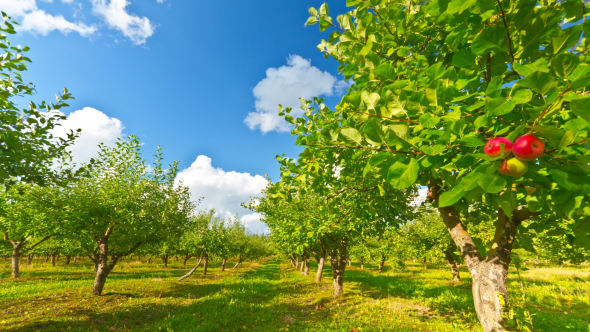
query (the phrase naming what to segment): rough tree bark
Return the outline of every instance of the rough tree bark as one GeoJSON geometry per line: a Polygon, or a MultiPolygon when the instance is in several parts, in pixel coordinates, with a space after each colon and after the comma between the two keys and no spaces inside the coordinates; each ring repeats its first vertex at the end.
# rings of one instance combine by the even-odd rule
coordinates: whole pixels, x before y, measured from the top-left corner
{"type": "Polygon", "coordinates": [[[207,274],[208,260],[208,254],[205,254],[204,257],[204,263],[203,274],[205,275],[207,274]]]}
{"type": "Polygon", "coordinates": [[[453,256],[450,251],[450,249],[446,249],[444,252],[445,256],[445,258],[451,270],[453,278],[453,281],[456,282],[460,281],[460,274],[458,266],[453,256]]]}
{"type": "Polygon", "coordinates": [[[346,235],[343,235],[340,241],[339,246],[331,250],[331,262],[333,274],[334,297],[343,297],[343,277],[346,266],[347,260],[347,242],[348,240],[346,235]]]}
{"type": "Polygon", "coordinates": [[[108,240],[112,232],[114,227],[110,226],[104,234],[97,240],[98,247],[96,252],[98,253],[97,262],[97,269],[92,291],[92,295],[101,296],[107,277],[113,269],[120,258],[132,254],[141,244],[141,242],[136,243],[130,250],[120,253],[113,253],[109,252],[108,244],[108,240]],[[109,253],[111,256],[111,260],[109,264],[109,253]]]}
{"type": "MultiPolygon", "coordinates": [[[[457,211],[453,206],[438,208],[440,214],[453,240],[459,249],[462,257],[471,275],[473,283],[472,289],[477,316],[485,332],[502,332],[506,330],[507,316],[505,311],[509,302],[507,283],[507,277],[513,245],[518,225],[523,221],[539,214],[533,213],[522,207],[513,211],[511,216],[507,216],[501,208],[497,213],[496,230],[492,246],[484,260],[461,220],[457,211]]],[[[440,193],[438,185],[432,185],[428,186],[437,203],[440,193]]]]}

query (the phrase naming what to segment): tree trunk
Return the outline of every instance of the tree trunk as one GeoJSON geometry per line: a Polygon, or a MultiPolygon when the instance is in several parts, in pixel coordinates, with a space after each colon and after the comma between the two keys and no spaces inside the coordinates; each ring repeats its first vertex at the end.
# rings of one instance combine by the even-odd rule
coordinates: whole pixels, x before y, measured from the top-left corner
{"type": "Polygon", "coordinates": [[[113,226],[110,226],[98,241],[98,250],[96,254],[97,270],[94,283],[93,285],[92,294],[97,296],[101,296],[106,280],[108,276],[115,266],[120,258],[132,254],[141,244],[141,242],[136,243],[132,248],[125,252],[118,253],[109,253],[108,240],[113,230],[113,226]],[[111,254],[111,261],[109,264],[108,257],[111,254]]]}
{"type": "Polygon", "coordinates": [[[381,261],[379,265],[379,273],[382,273],[385,261],[386,261],[386,257],[384,253],[381,254],[382,258],[381,256],[381,261]]]}
{"type": "Polygon", "coordinates": [[[64,264],[69,265],[71,260],[71,255],[66,255],[66,263],[64,264]]]}
{"type": "MultiPolygon", "coordinates": [[[[98,243],[98,249],[96,262],[95,266],[96,270],[96,274],[92,290],[92,294],[97,296],[101,296],[107,278],[109,273],[111,272],[112,268],[109,268],[108,261],[108,237],[112,231],[112,227],[109,227],[106,234],[102,236],[98,243]]],[[[114,264],[111,265],[114,267],[114,264]]]]}
{"type": "Polygon", "coordinates": [[[56,259],[57,253],[55,252],[51,254],[51,263],[53,267],[55,267],[56,261],[56,259]]]}
{"type": "Polygon", "coordinates": [[[205,275],[207,274],[208,260],[208,254],[205,254],[204,257],[204,263],[203,274],[205,275]]]}
{"type": "Polygon", "coordinates": [[[348,266],[351,267],[352,266],[352,262],[351,258],[348,258],[348,266]]]}
{"type": "Polygon", "coordinates": [[[361,257],[360,258],[361,269],[364,269],[364,259],[365,258],[361,257]]]}
{"type": "Polygon", "coordinates": [[[299,267],[299,258],[297,257],[295,257],[295,268],[298,269],[299,267]]]}
{"type": "Polygon", "coordinates": [[[453,278],[453,281],[456,282],[460,281],[460,275],[458,266],[454,258],[449,249],[448,249],[444,251],[446,260],[451,270],[453,278]]]}
{"type": "Polygon", "coordinates": [[[27,265],[31,265],[33,259],[33,255],[31,254],[28,255],[27,265]]]}
{"type": "Polygon", "coordinates": [[[318,263],[318,268],[315,281],[319,283],[322,279],[325,262],[326,251],[324,249],[318,263]]]}
{"type": "MultiPolygon", "coordinates": [[[[507,316],[506,312],[509,301],[507,286],[507,277],[513,245],[518,225],[523,221],[538,215],[529,211],[523,207],[513,210],[511,216],[507,216],[502,209],[498,210],[495,236],[492,245],[487,254],[488,258],[484,259],[460,219],[458,212],[453,206],[437,208],[453,240],[459,249],[462,257],[471,275],[473,284],[472,288],[475,308],[479,320],[485,332],[502,332],[506,330],[507,316]]],[[[440,186],[431,183],[429,187],[437,202],[440,194],[440,186]]]]}
{"type": "Polygon", "coordinates": [[[181,281],[191,276],[196,270],[200,264],[203,258],[204,257],[200,257],[200,258],[194,268],[185,275],[179,278],[177,281],[181,281]]]}
{"type": "Polygon", "coordinates": [[[226,270],[225,269],[227,258],[224,257],[222,262],[221,269],[222,272],[226,270]]]}
{"type": "Polygon", "coordinates": [[[307,260],[308,262],[308,257],[305,257],[303,264],[304,265],[303,274],[307,276],[309,276],[309,267],[307,260]]]}
{"type": "Polygon", "coordinates": [[[188,254],[186,254],[184,258],[183,265],[184,266],[186,267],[186,264],[189,259],[193,257],[188,254]]]}
{"type": "Polygon", "coordinates": [[[239,260],[233,268],[234,269],[239,266],[242,262],[244,258],[239,258],[239,260]]]}
{"type": "Polygon", "coordinates": [[[46,255],[45,263],[47,263],[49,260],[50,255],[46,255]]]}
{"type": "Polygon", "coordinates": [[[74,258],[74,263],[78,262],[77,261],[77,257],[79,256],[75,255],[74,258]]]}
{"type": "Polygon", "coordinates": [[[306,264],[306,259],[304,255],[302,258],[301,264],[299,269],[301,273],[302,272],[303,272],[305,264],[306,264]]]}
{"type": "Polygon", "coordinates": [[[168,262],[168,254],[162,256],[162,261],[165,267],[166,268],[167,268],[168,262]]]}
{"type": "Polygon", "coordinates": [[[343,235],[340,242],[340,250],[336,249],[336,248],[331,251],[331,262],[333,274],[334,297],[343,297],[343,277],[346,266],[347,260],[347,239],[346,235],[343,235]]]}
{"type": "Polygon", "coordinates": [[[148,258],[148,264],[152,263],[151,262],[152,257],[150,255],[148,258]]]}
{"type": "Polygon", "coordinates": [[[18,245],[13,245],[12,260],[12,276],[13,280],[18,278],[20,274],[19,267],[19,259],[21,254],[20,251],[24,243],[21,242],[20,241],[18,245]]]}

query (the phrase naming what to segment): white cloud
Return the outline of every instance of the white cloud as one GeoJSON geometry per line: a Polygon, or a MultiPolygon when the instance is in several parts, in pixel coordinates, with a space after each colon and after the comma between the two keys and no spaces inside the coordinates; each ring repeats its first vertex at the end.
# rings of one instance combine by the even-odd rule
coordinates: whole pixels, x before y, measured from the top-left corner
{"type": "Polygon", "coordinates": [[[20,26],[16,28],[22,31],[26,31],[39,34],[44,35],[56,30],[64,34],[74,31],[83,36],[87,37],[95,33],[97,29],[93,26],[89,26],[83,23],[79,22],[74,23],[67,20],[61,15],[51,15],[42,10],[38,9],[35,0],[0,0],[0,8],[15,19],[20,20],[20,26]]]}
{"type": "Polygon", "coordinates": [[[267,186],[267,181],[263,176],[246,173],[241,173],[233,171],[227,172],[220,168],[212,167],[211,158],[200,154],[189,168],[185,169],[179,173],[177,180],[182,180],[184,184],[189,188],[193,199],[205,197],[198,208],[215,208],[219,216],[224,217],[228,217],[238,213],[240,214],[242,223],[252,232],[265,232],[268,228],[264,223],[260,221],[260,216],[240,206],[241,203],[248,202],[250,197],[260,196],[262,190],[267,186]]]}
{"type": "Polygon", "coordinates": [[[59,137],[65,137],[72,130],[82,129],[81,135],[76,139],[74,144],[70,149],[73,155],[73,161],[76,163],[88,162],[91,158],[95,157],[98,151],[98,144],[103,143],[109,146],[114,146],[118,138],[123,137],[123,132],[124,127],[121,121],[115,118],[108,117],[107,115],[100,111],[90,107],[86,107],[80,110],[70,113],[65,121],[61,121],[62,125],[55,128],[53,132],[54,136],[59,137]]]}
{"type": "Polygon", "coordinates": [[[110,28],[120,31],[123,35],[131,40],[134,44],[139,45],[144,44],[149,37],[152,36],[155,30],[155,26],[151,23],[147,17],[139,17],[128,13],[125,8],[130,4],[127,0],[92,0],[93,13],[102,18],[110,28]]]}
{"type": "Polygon", "coordinates": [[[311,65],[311,61],[298,55],[291,55],[287,60],[287,65],[276,68],[267,69],[265,78],[260,81],[252,91],[256,99],[255,105],[256,111],[249,113],[245,120],[250,129],[258,128],[264,133],[271,131],[285,132],[290,130],[290,125],[282,117],[278,116],[278,104],[293,108],[291,115],[295,117],[300,116],[304,113],[300,108],[301,104],[299,98],[310,99],[315,96],[330,96],[341,91],[348,86],[345,81],[339,81],[328,72],[323,72],[319,69],[311,65]]]}
{"type": "Polygon", "coordinates": [[[158,2],[160,4],[165,2],[167,0],[157,0],[157,4],[158,2]]]}

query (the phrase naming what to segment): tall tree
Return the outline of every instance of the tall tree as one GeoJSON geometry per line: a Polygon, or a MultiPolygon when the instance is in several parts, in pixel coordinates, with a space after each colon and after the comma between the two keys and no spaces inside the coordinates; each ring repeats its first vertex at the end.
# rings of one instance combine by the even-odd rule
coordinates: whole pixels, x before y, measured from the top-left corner
{"type": "Polygon", "coordinates": [[[355,9],[332,20],[326,3],[317,10],[311,7],[308,24],[318,23],[321,31],[332,29],[329,39],[321,42],[318,48],[340,63],[340,70],[353,84],[334,112],[320,103],[304,103],[305,119],[285,118],[295,125],[298,145],[372,152],[372,156],[364,163],[368,169],[376,169],[396,188],[403,189],[418,184],[429,187],[432,198],[472,277],[476,312],[485,332],[505,331],[509,323],[507,312],[508,303],[507,274],[513,245],[529,240],[528,220],[538,215],[554,214],[572,221],[573,244],[590,247],[588,207],[590,191],[588,130],[590,99],[586,91],[590,81],[590,61],[586,56],[590,47],[590,39],[580,37],[590,26],[582,18],[589,8],[585,1],[487,0],[468,1],[458,0],[403,1],[393,0],[347,0],[355,9]],[[468,231],[470,207],[486,204],[497,222],[495,236],[487,252],[480,251],[468,231]],[[524,146],[512,150],[519,159],[510,157],[509,145],[499,143],[497,152],[482,153],[487,140],[502,137],[514,142],[520,136],[533,136],[535,149],[545,145],[544,154],[531,154],[523,150],[533,146],[529,137],[523,137],[524,146]],[[577,22],[563,29],[564,22],[577,22]]]}

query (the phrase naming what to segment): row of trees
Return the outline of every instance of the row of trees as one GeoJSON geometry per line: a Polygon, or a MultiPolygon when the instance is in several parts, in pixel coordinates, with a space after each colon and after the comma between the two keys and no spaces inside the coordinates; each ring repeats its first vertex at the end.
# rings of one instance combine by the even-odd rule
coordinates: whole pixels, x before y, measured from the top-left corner
{"type": "Polygon", "coordinates": [[[12,278],[19,278],[21,259],[25,255],[49,253],[54,263],[58,253],[67,257],[85,255],[94,262],[96,275],[92,291],[93,295],[101,295],[108,276],[122,258],[134,254],[159,255],[167,265],[168,256],[182,253],[186,259],[192,256],[203,257],[205,264],[205,274],[209,257],[220,257],[225,262],[228,258],[238,257],[238,264],[248,258],[258,258],[269,254],[270,250],[263,236],[248,233],[238,219],[226,220],[215,217],[215,211],[195,212],[198,202],[192,201],[187,187],[177,180],[178,162],[163,167],[163,154],[159,146],[152,166],[141,155],[141,143],[136,136],[119,139],[113,148],[100,144],[97,156],[89,162],[81,165],[72,164],[67,149],[81,132],[70,132],[64,139],[52,136],[53,129],[65,118],[58,110],[67,105],[65,101],[73,98],[66,89],[56,97],[56,103],[31,103],[27,109],[20,109],[14,99],[34,94],[34,85],[23,80],[21,73],[26,70],[25,62],[31,62],[25,55],[29,47],[12,46],[6,36],[15,33],[14,26],[18,24],[2,13],[4,21],[0,25],[0,46],[5,51],[0,60],[0,202],[0,250],[11,254],[12,278]]]}
{"type": "Polygon", "coordinates": [[[335,296],[341,296],[343,275],[350,245],[361,238],[381,237],[394,230],[402,230],[418,218],[410,203],[417,187],[428,188],[431,203],[447,233],[436,241],[428,241],[425,234],[418,232],[414,240],[426,247],[456,248],[472,278],[474,303],[479,320],[485,332],[504,331],[512,325],[507,277],[514,249],[551,251],[564,243],[571,249],[560,251],[580,261],[590,249],[590,144],[587,140],[590,120],[590,98],[587,91],[590,85],[589,38],[590,26],[584,18],[589,9],[586,1],[488,0],[467,1],[461,0],[346,0],[352,10],[333,19],[326,3],[317,10],[311,7],[307,25],[319,24],[320,31],[330,31],[329,37],[317,46],[325,55],[339,62],[339,71],[353,84],[333,111],[320,99],[302,100],[303,117],[293,118],[290,108],[279,107],[279,114],[294,126],[292,133],[304,150],[296,160],[279,157],[282,180],[269,186],[257,204],[248,207],[263,213],[275,240],[286,253],[298,253],[304,260],[312,254],[329,252],[334,276],[335,296]],[[504,137],[512,141],[523,135],[532,135],[540,139],[546,150],[535,160],[528,162],[528,171],[508,173],[501,170],[510,152],[496,157],[482,153],[485,142],[495,137],[504,137]]]}

